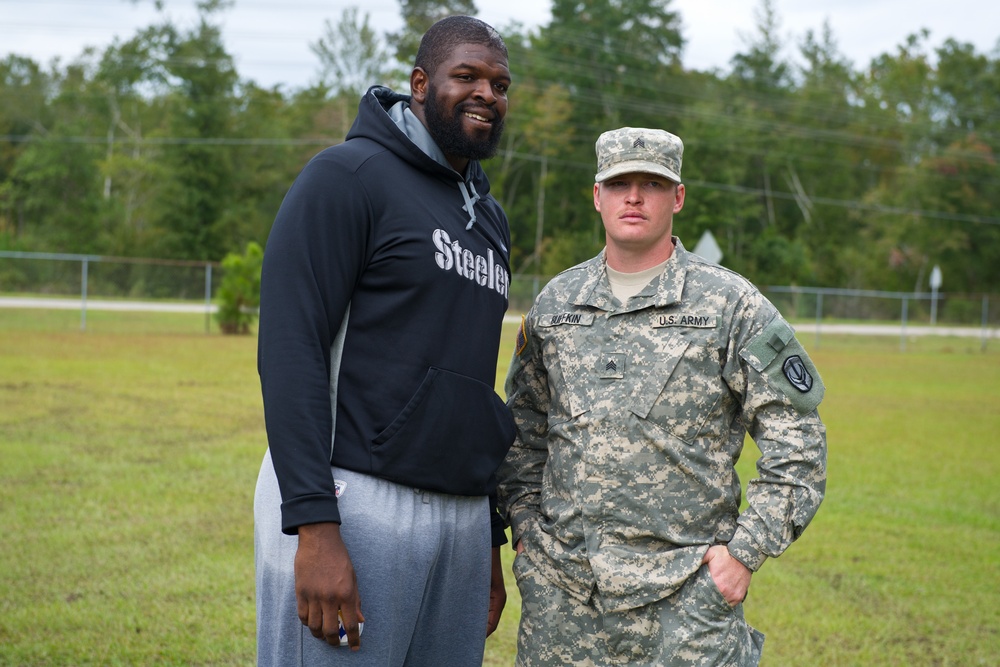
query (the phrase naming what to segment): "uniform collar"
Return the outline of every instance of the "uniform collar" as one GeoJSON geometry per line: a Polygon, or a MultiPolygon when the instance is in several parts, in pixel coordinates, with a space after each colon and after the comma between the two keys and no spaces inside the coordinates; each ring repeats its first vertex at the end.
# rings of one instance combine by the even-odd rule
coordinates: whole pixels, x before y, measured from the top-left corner
{"type": "Polygon", "coordinates": [[[679,238],[672,237],[675,244],[675,249],[662,274],[629,300],[626,305],[619,302],[613,295],[606,273],[606,249],[602,249],[599,255],[584,264],[586,276],[578,291],[570,300],[574,305],[596,308],[604,311],[625,313],[652,307],[661,308],[677,303],[682,299],[690,255],[685,249],[679,238]]]}

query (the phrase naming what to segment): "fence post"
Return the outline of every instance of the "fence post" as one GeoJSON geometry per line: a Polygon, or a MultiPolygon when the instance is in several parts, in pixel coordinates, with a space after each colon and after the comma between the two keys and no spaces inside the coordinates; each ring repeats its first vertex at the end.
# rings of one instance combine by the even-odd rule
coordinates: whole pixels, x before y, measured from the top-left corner
{"type": "Polygon", "coordinates": [[[820,332],[822,316],[822,312],[823,292],[817,292],[816,321],[816,347],[819,348],[820,344],[820,332]]]}
{"type": "Polygon", "coordinates": [[[984,293],[982,300],[982,310],[981,321],[982,325],[981,348],[982,353],[986,351],[988,335],[989,331],[988,326],[989,295],[985,294],[984,293]]]}
{"type": "Polygon", "coordinates": [[[88,268],[89,262],[87,257],[82,258],[81,273],[81,331],[86,331],[86,324],[88,281],[88,268]]]}
{"type": "Polygon", "coordinates": [[[211,300],[212,278],[212,267],[211,263],[206,263],[205,286],[205,333],[210,334],[211,314],[211,300]]]}
{"type": "Polygon", "coordinates": [[[908,297],[904,294],[902,298],[901,332],[900,349],[905,352],[906,348],[906,329],[907,321],[908,301],[908,297]]]}

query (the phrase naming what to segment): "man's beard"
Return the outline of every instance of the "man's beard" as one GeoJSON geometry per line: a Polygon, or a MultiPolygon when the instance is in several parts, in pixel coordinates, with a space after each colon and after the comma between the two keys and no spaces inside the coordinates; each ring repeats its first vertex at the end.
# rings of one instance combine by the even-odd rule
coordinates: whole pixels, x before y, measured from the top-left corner
{"type": "Polygon", "coordinates": [[[472,138],[462,128],[464,109],[458,106],[450,117],[446,116],[440,105],[434,89],[430,86],[424,110],[429,132],[439,147],[445,155],[480,160],[491,158],[496,154],[504,126],[503,118],[497,118],[493,121],[488,137],[482,140],[472,138]]]}

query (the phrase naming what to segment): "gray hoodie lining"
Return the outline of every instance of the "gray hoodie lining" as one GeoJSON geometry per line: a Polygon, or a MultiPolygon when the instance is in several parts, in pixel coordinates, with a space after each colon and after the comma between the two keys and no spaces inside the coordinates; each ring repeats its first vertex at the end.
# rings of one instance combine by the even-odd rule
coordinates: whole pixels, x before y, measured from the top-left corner
{"type": "MultiPolygon", "coordinates": [[[[409,139],[428,156],[440,164],[455,171],[424,125],[412,112],[408,103],[400,100],[387,111],[390,118],[409,139]]],[[[471,229],[477,220],[473,205],[481,198],[471,181],[466,182],[471,167],[467,166],[466,171],[458,185],[466,205],[462,207],[469,215],[469,220],[466,229],[471,229]]]]}

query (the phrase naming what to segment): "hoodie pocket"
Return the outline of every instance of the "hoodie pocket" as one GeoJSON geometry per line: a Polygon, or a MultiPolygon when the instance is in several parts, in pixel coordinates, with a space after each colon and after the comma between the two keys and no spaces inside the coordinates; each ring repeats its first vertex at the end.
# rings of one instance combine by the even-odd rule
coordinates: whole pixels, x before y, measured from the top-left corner
{"type": "Polygon", "coordinates": [[[513,420],[505,404],[490,386],[475,379],[432,366],[407,404],[387,428],[372,441],[373,474],[407,485],[458,495],[486,495],[495,489],[494,473],[513,442],[515,431],[513,420]]]}

